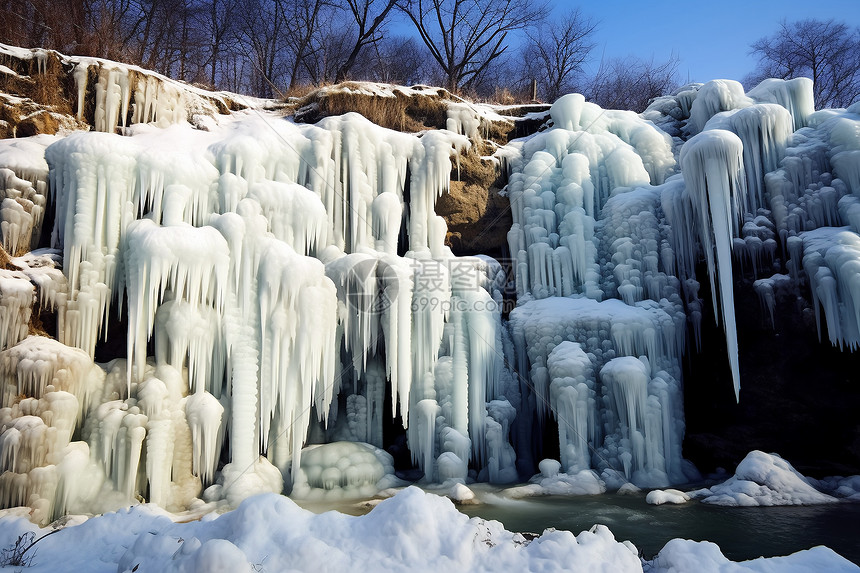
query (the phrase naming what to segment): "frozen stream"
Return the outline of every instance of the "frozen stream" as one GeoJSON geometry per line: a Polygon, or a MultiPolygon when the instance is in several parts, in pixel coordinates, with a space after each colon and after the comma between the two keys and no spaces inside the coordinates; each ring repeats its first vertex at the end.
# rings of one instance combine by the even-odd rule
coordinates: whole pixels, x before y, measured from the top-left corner
{"type": "MultiPolygon", "coordinates": [[[[845,502],[832,505],[731,508],[715,506],[692,502],[680,506],[672,505],[653,506],[646,503],[644,495],[605,495],[570,497],[552,496],[513,500],[503,500],[493,494],[482,494],[476,489],[479,496],[488,495],[492,503],[458,507],[464,514],[500,521],[511,531],[542,533],[545,528],[567,529],[577,534],[598,523],[608,526],[617,540],[631,540],[646,558],[652,558],[670,539],[678,538],[710,541],[719,545],[724,555],[734,561],[788,554],[818,545],[825,545],[855,563],[860,564],[860,503],[845,502]]],[[[367,512],[356,505],[312,505],[301,503],[305,507],[314,511],[334,509],[355,515],[367,512]]]]}

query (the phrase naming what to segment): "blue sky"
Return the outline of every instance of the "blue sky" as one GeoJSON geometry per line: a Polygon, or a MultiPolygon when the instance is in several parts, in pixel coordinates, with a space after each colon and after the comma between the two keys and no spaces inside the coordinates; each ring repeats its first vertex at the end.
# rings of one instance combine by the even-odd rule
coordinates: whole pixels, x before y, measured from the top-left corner
{"type": "MultiPolygon", "coordinates": [[[[587,0],[576,2],[565,0],[545,0],[554,7],[553,14],[560,15],[572,7],[579,7],[583,14],[599,22],[595,36],[596,45],[585,72],[595,72],[602,57],[610,58],[632,56],[663,62],[674,53],[680,57],[679,76],[680,81],[705,81],[722,78],[740,80],[755,67],[757,60],[748,54],[751,44],[758,39],[776,32],[782,19],[797,20],[809,18],[839,20],[853,27],[860,26],[860,0],[587,0]]],[[[404,16],[396,15],[394,29],[401,34],[418,36],[404,16]]]]}
{"type": "MultiPolygon", "coordinates": [[[[775,33],[782,19],[795,20],[810,18],[840,20],[851,26],[860,26],[860,0],[722,0],[718,1],[640,0],[600,0],[579,3],[582,13],[600,21],[595,38],[598,44],[593,53],[593,67],[598,66],[601,54],[608,58],[632,55],[664,61],[674,52],[681,58],[679,73],[682,81],[706,81],[717,78],[740,79],[755,67],[756,59],[748,54],[750,45],[758,38],[775,33]]],[[[556,12],[563,12],[567,6],[578,5],[556,0],[556,12]]]]}

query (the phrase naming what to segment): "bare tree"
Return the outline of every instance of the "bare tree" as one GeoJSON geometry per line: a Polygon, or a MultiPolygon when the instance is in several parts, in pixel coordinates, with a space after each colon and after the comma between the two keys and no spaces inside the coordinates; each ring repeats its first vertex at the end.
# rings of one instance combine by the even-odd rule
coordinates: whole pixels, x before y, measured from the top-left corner
{"type": "Polygon", "coordinates": [[[355,42],[345,60],[337,69],[336,82],[344,81],[354,65],[359,54],[363,48],[376,42],[382,38],[384,24],[389,14],[396,4],[398,0],[345,0],[357,28],[355,42]]]}
{"type": "Polygon", "coordinates": [[[751,53],[759,57],[758,69],[744,80],[750,86],[769,76],[786,79],[796,77],[808,77],[813,80],[816,107],[845,107],[860,99],[860,29],[852,29],[843,23],[832,20],[824,21],[808,19],[792,22],[782,21],[780,28],[774,35],[761,38],[752,45],[751,53]]]}
{"type": "Polygon", "coordinates": [[[353,37],[342,32],[348,26],[342,21],[347,17],[345,13],[339,13],[333,18],[326,18],[329,24],[321,29],[311,39],[310,49],[301,62],[302,74],[301,79],[303,83],[308,82],[313,85],[320,85],[334,82],[341,66],[347,58],[354,45],[353,37]]]}
{"type": "Polygon", "coordinates": [[[468,89],[493,62],[506,52],[509,33],[522,30],[546,14],[546,6],[537,0],[401,0],[398,5],[412,22],[424,43],[444,73],[448,90],[457,92],[461,87],[468,89]]]}
{"type": "Polygon", "coordinates": [[[251,93],[259,97],[272,97],[285,85],[286,65],[281,55],[286,49],[284,39],[285,29],[283,7],[279,3],[266,0],[244,0],[238,12],[239,20],[238,24],[239,32],[238,49],[249,64],[244,70],[247,74],[247,79],[242,82],[251,93]]]}
{"type": "Polygon", "coordinates": [[[209,43],[208,57],[206,63],[208,70],[209,82],[212,87],[218,86],[218,67],[224,67],[222,60],[229,57],[230,43],[235,37],[235,27],[236,13],[239,7],[238,0],[208,0],[202,19],[201,25],[208,37],[209,43]]]}
{"type": "Polygon", "coordinates": [[[328,9],[336,6],[332,0],[273,0],[279,5],[284,16],[285,38],[290,51],[290,75],[289,88],[295,88],[301,81],[301,70],[308,67],[308,59],[316,57],[316,53],[322,42],[322,32],[321,25],[323,13],[328,9]]]}
{"type": "Polygon", "coordinates": [[[523,61],[524,79],[528,82],[533,80],[537,81],[539,92],[545,101],[553,101],[566,92],[571,90],[574,75],[582,72],[582,66],[595,44],[592,37],[597,25],[594,21],[582,14],[579,9],[573,9],[566,13],[561,19],[553,20],[527,32],[528,40],[523,50],[523,61]]]}
{"type": "Polygon", "coordinates": [[[588,99],[606,109],[618,109],[631,110],[641,114],[652,99],[668,93],[679,86],[677,75],[680,59],[674,54],[664,62],[657,62],[653,59],[645,60],[631,56],[623,59],[612,59],[602,62],[597,72],[584,93],[588,99]]]}
{"type": "Polygon", "coordinates": [[[356,60],[351,74],[357,77],[373,81],[406,85],[429,82],[432,59],[423,43],[412,37],[393,35],[382,37],[362,51],[356,60]]]}

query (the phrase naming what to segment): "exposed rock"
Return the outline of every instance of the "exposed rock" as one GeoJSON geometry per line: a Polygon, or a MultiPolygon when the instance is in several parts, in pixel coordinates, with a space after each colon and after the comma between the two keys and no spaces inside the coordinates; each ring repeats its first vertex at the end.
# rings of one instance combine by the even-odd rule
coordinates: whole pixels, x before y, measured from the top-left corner
{"type": "Polygon", "coordinates": [[[475,151],[471,150],[460,158],[460,166],[452,172],[452,179],[448,193],[439,198],[436,204],[436,212],[445,219],[448,226],[446,241],[454,253],[460,255],[468,255],[481,253],[496,257],[501,256],[507,243],[507,233],[513,223],[508,198],[500,194],[502,179],[497,162],[486,157],[480,158],[475,151]]]}
{"type": "Polygon", "coordinates": [[[244,108],[239,95],[204,90],[137,67],[93,58],[67,56],[51,50],[18,48],[0,44],[0,138],[21,137],[39,134],[53,134],[60,130],[90,129],[111,131],[136,123],[156,122],[162,125],[184,121],[205,129],[206,122],[200,117],[214,117],[244,108]],[[106,94],[118,94],[117,99],[108,101],[106,94]]]}

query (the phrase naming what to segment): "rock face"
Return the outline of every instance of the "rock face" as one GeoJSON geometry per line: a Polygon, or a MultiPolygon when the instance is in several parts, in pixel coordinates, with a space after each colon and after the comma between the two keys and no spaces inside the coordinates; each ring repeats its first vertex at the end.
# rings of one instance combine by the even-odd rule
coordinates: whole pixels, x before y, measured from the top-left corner
{"type": "Polygon", "coordinates": [[[24,50],[0,45],[0,137],[26,137],[42,133],[54,134],[61,128],[69,130],[85,128],[85,124],[75,120],[72,106],[74,81],[70,74],[73,68],[62,61],[59,53],[43,50],[24,50]]]}
{"type": "Polygon", "coordinates": [[[777,300],[775,330],[747,286],[735,289],[740,353],[739,359],[743,383],[738,403],[725,383],[728,375],[722,332],[713,324],[704,330],[702,353],[690,355],[685,380],[685,405],[687,426],[684,454],[704,472],[735,467],[752,448],[778,452],[801,472],[816,477],[832,475],[854,475],[860,472],[860,422],[856,414],[860,406],[860,387],[857,383],[858,357],[818,339],[812,309],[796,297],[777,300]]]}
{"type": "Polygon", "coordinates": [[[506,245],[506,236],[512,222],[508,198],[500,193],[500,189],[494,186],[488,188],[458,181],[452,181],[450,190],[437,201],[436,212],[445,219],[448,226],[446,242],[457,255],[486,254],[498,259],[504,258],[503,251],[506,245]]]}
{"type": "Polygon", "coordinates": [[[452,175],[449,191],[436,201],[436,213],[444,218],[448,226],[446,241],[456,255],[486,254],[500,260],[506,258],[507,234],[513,222],[508,197],[501,190],[505,184],[497,163],[486,158],[479,158],[475,152],[471,150],[460,158],[459,166],[452,175]]]}
{"type": "Polygon", "coordinates": [[[163,126],[183,120],[205,128],[206,118],[244,108],[236,95],[206,91],[137,67],[95,58],[66,56],[51,50],[18,48],[0,44],[0,138],[22,137],[83,129],[112,132],[135,123],[155,122],[163,126]]]}

